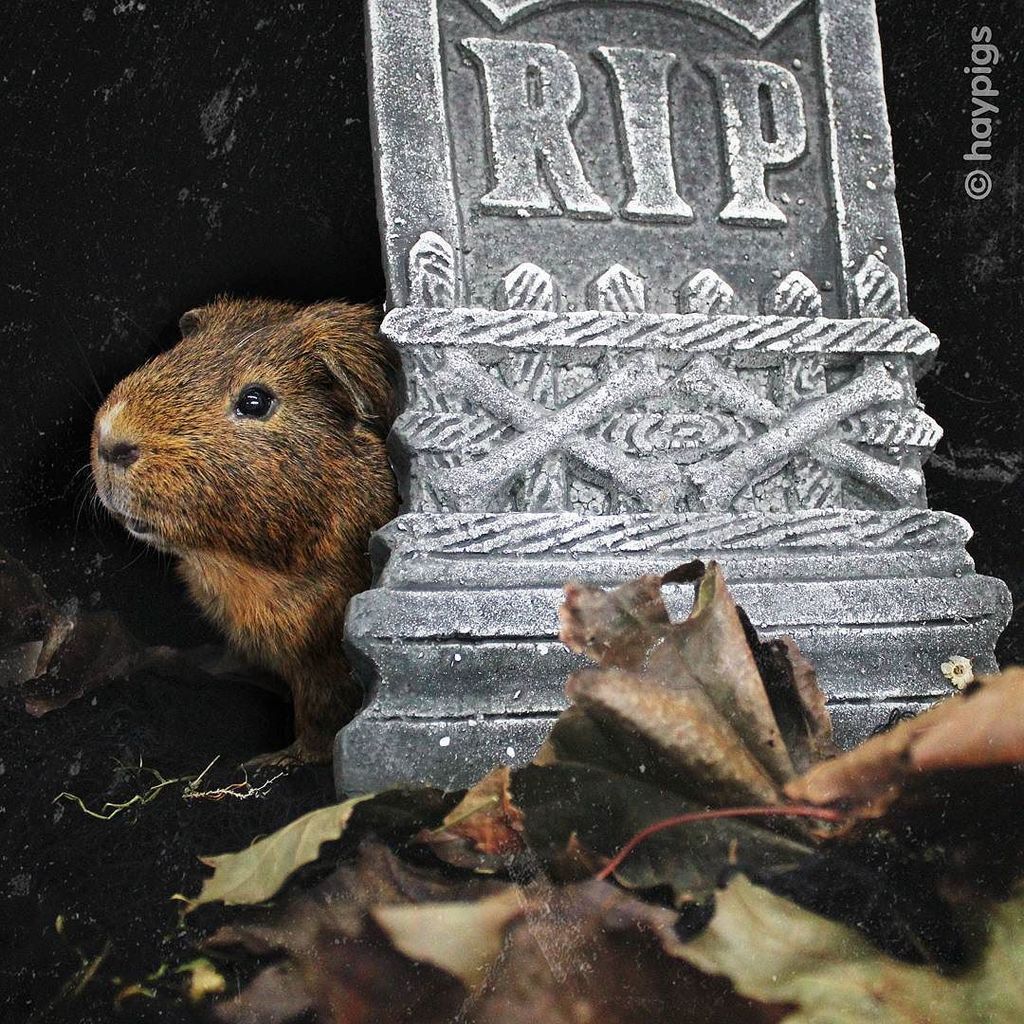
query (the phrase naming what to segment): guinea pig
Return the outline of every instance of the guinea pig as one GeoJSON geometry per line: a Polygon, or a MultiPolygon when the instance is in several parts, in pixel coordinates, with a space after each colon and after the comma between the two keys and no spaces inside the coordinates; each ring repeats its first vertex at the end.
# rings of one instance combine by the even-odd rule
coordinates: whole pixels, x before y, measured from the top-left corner
{"type": "Polygon", "coordinates": [[[378,333],[379,316],[371,307],[332,301],[305,307],[282,302],[223,298],[181,316],[182,340],[118,383],[95,416],[90,459],[100,501],[135,537],[174,555],[190,594],[243,658],[280,676],[292,693],[296,740],[290,748],[263,761],[322,761],[330,759],[333,735],[358,709],[363,697],[349,670],[342,648],[345,608],[351,596],[370,585],[369,536],[396,514],[398,497],[384,442],[394,414],[397,365],[393,352],[378,333]]]}

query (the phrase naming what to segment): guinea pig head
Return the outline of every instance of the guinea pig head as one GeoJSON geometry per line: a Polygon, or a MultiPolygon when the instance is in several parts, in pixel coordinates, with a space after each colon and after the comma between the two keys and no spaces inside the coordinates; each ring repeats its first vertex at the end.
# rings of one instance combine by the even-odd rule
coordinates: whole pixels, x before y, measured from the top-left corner
{"type": "Polygon", "coordinates": [[[393,416],[395,366],[392,354],[377,332],[378,316],[370,307],[331,303],[300,307],[284,303],[223,299],[181,317],[182,341],[118,383],[97,413],[92,438],[92,468],[100,500],[134,536],[174,554],[221,553],[281,571],[299,571],[329,561],[348,540],[356,547],[395,510],[394,482],[386,459],[385,436],[393,416]]]}

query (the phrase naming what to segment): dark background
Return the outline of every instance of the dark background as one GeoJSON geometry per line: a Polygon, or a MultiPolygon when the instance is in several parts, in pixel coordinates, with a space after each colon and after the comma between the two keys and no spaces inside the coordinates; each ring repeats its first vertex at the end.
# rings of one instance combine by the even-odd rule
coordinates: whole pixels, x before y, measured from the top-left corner
{"type": "MultiPolygon", "coordinates": [[[[376,301],[383,295],[368,130],[361,4],[350,0],[5,0],[0,11],[0,377],[5,385],[0,473],[0,543],[41,573],[56,595],[119,610],[136,633],[155,642],[183,642],[207,635],[163,558],[133,542],[89,502],[87,455],[91,417],[103,393],[150,354],[173,343],[179,314],[223,291],[310,300],[333,296],[376,301]]],[[[947,432],[928,473],[932,506],[965,515],[977,529],[972,548],[979,570],[1008,580],[1019,608],[1024,590],[1024,407],[1024,375],[1019,296],[1024,263],[1020,221],[1020,60],[1024,23],[1018,0],[958,5],[945,0],[878,0],[913,313],[937,332],[943,344],[936,370],[922,383],[922,398],[947,432]],[[994,140],[993,195],[979,203],[964,195],[962,153],[968,148],[970,29],[989,24],[1004,59],[993,71],[1004,112],[994,140]]],[[[1018,617],[1001,646],[1004,659],[1024,660],[1024,633],[1018,617]]]]}

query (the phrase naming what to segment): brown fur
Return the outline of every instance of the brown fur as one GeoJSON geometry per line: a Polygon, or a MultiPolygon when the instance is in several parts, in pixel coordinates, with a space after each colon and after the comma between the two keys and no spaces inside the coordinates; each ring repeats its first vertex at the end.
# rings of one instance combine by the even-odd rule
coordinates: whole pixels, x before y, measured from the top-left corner
{"type": "Polygon", "coordinates": [[[343,620],[348,598],[369,585],[368,540],[397,510],[397,492],[383,442],[394,412],[394,358],[377,332],[378,316],[371,308],[330,302],[303,308],[285,303],[222,299],[182,317],[184,340],[117,384],[98,413],[92,439],[92,466],[101,501],[124,521],[148,523],[145,540],[178,556],[181,573],[194,599],[242,655],[280,675],[293,691],[297,755],[306,760],[328,759],[333,734],[358,708],[362,697],[350,676],[342,649],[343,620]],[[238,394],[250,384],[260,384],[279,396],[276,411],[265,421],[240,418],[233,411],[238,394]],[[126,468],[105,464],[97,454],[102,429],[104,444],[123,442],[139,446],[139,460],[126,468]]]}

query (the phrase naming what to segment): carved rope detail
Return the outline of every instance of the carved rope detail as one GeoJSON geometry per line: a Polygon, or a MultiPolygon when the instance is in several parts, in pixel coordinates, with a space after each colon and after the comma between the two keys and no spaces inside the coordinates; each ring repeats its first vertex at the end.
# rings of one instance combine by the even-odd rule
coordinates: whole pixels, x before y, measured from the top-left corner
{"type": "Polygon", "coordinates": [[[938,350],[938,340],[923,324],[911,319],[836,319],[799,317],[645,313],[634,316],[614,316],[596,311],[554,314],[537,312],[460,309],[445,311],[409,307],[392,311],[387,318],[387,333],[396,345],[494,345],[504,348],[570,348],[577,351],[590,346],[614,347],[624,352],[660,348],[695,354],[703,352],[739,357],[796,354],[886,354],[929,355],[938,350]]]}
{"type": "Polygon", "coordinates": [[[411,550],[452,554],[541,554],[548,556],[571,552],[598,555],[636,552],[704,550],[743,551],[858,549],[880,551],[963,548],[972,535],[965,521],[947,513],[914,508],[885,512],[862,512],[843,509],[819,509],[780,514],[759,512],[743,515],[728,512],[660,515],[654,513],[596,518],[567,513],[519,517],[508,513],[404,517],[399,531],[392,523],[384,532],[397,535],[389,543],[411,550]]]}

